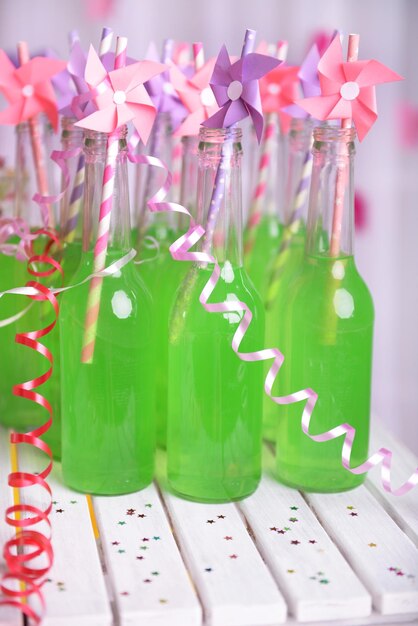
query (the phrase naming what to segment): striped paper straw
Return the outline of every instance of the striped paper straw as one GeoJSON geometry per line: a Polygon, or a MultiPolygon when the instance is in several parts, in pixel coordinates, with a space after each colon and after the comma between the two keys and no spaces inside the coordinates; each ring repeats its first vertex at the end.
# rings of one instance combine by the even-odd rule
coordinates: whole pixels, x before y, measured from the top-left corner
{"type": "Polygon", "coordinates": [[[279,287],[282,272],[287,260],[287,256],[285,252],[289,247],[292,239],[298,231],[300,226],[303,209],[308,199],[312,170],[313,159],[312,154],[312,138],[310,148],[306,153],[304,159],[301,172],[301,177],[296,190],[289,223],[285,227],[281,244],[274,264],[271,272],[266,302],[266,308],[271,307],[277,295],[279,287]]]}
{"type": "Polygon", "coordinates": [[[201,42],[194,42],[192,46],[193,50],[193,54],[195,69],[196,72],[203,67],[205,61],[204,58],[204,52],[203,43],[201,42]]]}
{"type": "MultiPolygon", "coordinates": [[[[78,159],[74,181],[69,203],[68,212],[68,216],[64,231],[65,239],[68,243],[74,241],[78,221],[82,204],[84,192],[85,168],[85,158],[81,153],[78,159]]],[[[102,61],[106,54],[110,52],[113,36],[113,30],[105,26],[102,30],[99,48],[99,56],[102,61]]],[[[79,40],[76,31],[71,31],[70,36],[72,42],[79,40]]]]}
{"type": "Polygon", "coordinates": [[[269,182],[269,171],[273,149],[274,142],[274,138],[276,134],[278,121],[276,113],[271,113],[266,116],[266,121],[261,150],[258,168],[258,181],[254,191],[250,212],[246,229],[244,251],[247,255],[253,248],[257,232],[257,228],[260,222],[263,211],[263,204],[265,200],[268,182],[269,182]]]}
{"type": "MultiPolygon", "coordinates": [[[[93,273],[99,272],[104,269],[106,260],[109,237],[111,213],[116,172],[116,165],[119,148],[119,131],[117,130],[108,136],[107,142],[106,159],[103,180],[97,239],[94,250],[94,258],[93,273]]],[[[95,277],[91,280],[89,290],[81,359],[82,363],[92,363],[93,359],[97,330],[97,326],[100,309],[100,304],[103,279],[95,277]]],[[[127,39],[123,37],[117,37],[114,70],[125,66],[126,60],[127,39]]]]}
{"type": "MultiPolygon", "coordinates": [[[[346,167],[337,170],[336,185],[334,200],[333,217],[330,250],[330,256],[338,256],[340,249],[342,222],[344,206],[344,196],[346,184],[346,167]]],[[[359,34],[349,34],[348,45],[347,62],[354,62],[358,60],[359,38],[359,34]]],[[[351,127],[352,123],[352,119],[343,119],[341,126],[344,130],[351,127]]]]}
{"type": "MultiPolygon", "coordinates": [[[[29,126],[33,158],[35,167],[38,191],[42,196],[49,196],[49,190],[46,163],[42,143],[42,139],[40,135],[38,116],[33,116],[29,121],[29,126]]],[[[28,63],[30,59],[29,49],[27,42],[22,41],[18,43],[18,56],[20,65],[28,63]]],[[[55,222],[52,205],[47,204],[48,218],[48,223],[49,227],[54,228],[55,222]]]]}
{"type": "MultiPolygon", "coordinates": [[[[202,252],[209,253],[212,243],[218,215],[224,194],[225,172],[224,170],[231,156],[232,144],[228,139],[222,146],[220,161],[216,172],[211,200],[209,206],[208,216],[202,246],[202,252]]],[[[247,29],[245,35],[241,54],[241,58],[253,51],[255,43],[256,30],[247,29]]]]}
{"type": "Polygon", "coordinates": [[[65,241],[69,243],[74,241],[75,235],[83,198],[84,191],[85,169],[85,161],[84,156],[82,153],[78,159],[76,172],[75,174],[73,188],[71,193],[68,211],[68,218],[66,223],[64,232],[65,234],[65,241]]]}
{"type": "Polygon", "coordinates": [[[172,147],[171,160],[172,182],[172,186],[171,188],[173,201],[176,202],[179,200],[180,191],[181,173],[183,146],[181,138],[176,136],[172,135],[172,147]]]}

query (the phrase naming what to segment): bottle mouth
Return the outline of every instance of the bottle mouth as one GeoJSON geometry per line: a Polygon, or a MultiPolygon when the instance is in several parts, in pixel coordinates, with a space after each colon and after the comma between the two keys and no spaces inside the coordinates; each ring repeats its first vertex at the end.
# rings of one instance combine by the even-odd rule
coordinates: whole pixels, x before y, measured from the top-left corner
{"type": "MultiPolygon", "coordinates": [[[[96,155],[105,155],[107,144],[109,134],[90,130],[84,130],[84,147],[87,154],[96,155]]],[[[115,131],[118,133],[119,145],[119,152],[127,148],[127,144],[126,140],[127,134],[127,126],[125,125],[115,131]]]]}
{"type": "Polygon", "coordinates": [[[356,131],[354,127],[345,128],[341,128],[337,126],[326,125],[322,125],[317,127],[313,129],[313,134],[315,142],[340,142],[347,143],[354,142],[356,135],[356,131]]]}
{"type": "Polygon", "coordinates": [[[242,139],[242,129],[236,126],[227,128],[209,128],[201,125],[199,133],[199,140],[204,142],[215,143],[224,143],[225,141],[240,142],[242,139]]]}

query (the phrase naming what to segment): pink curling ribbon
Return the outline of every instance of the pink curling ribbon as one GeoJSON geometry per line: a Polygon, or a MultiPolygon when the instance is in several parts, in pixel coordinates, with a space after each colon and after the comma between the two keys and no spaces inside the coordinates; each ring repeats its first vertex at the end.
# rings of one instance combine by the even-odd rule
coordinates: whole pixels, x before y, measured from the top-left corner
{"type": "Polygon", "coordinates": [[[208,312],[215,313],[235,312],[244,313],[232,340],[232,348],[240,359],[247,362],[263,361],[273,359],[273,362],[266,377],[264,387],[266,393],[276,404],[283,405],[306,401],[301,420],[303,432],[314,441],[319,442],[329,441],[343,436],[342,466],[353,474],[362,474],[382,463],[381,477],[384,489],[393,495],[400,496],[405,494],[418,484],[418,467],[405,483],[396,489],[392,489],[391,476],[392,452],[386,448],[381,448],[362,464],[354,468],[350,467],[350,460],[356,429],[347,422],[318,435],[312,435],[309,431],[310,421],[319,395],[311,387],[285,396],[272,396],[272,387],[284,360],[284,356],[278,348],[268,348],[248,353],[240,352],[239,348],[252,319],[252,313],[247,304],[241,301],[233,301],[213,303],[208,302],[220,277],[220,268],[215,258],[205,252],[191,251],[192,247],[203,237],[205,230],[200,224],[196,224],[188,210],[180,204],[164,201],[172,184],[172,176],[166,165],[158,158],[134,153],[139,140],[138,134],[134,133],[130,140],[128,155],[131,162],[138,164],[144,164],[164,170],[166,178],[162,186],[147,202],[149,209],[153,212],[165,212],[175,211],[191,217],[191,225],[187,232],[174,242],[170,247],[171,256],[177,261],[193,261],[213,264],[214,268],[211,276],[200,294],[199,301],[208,312]]]}

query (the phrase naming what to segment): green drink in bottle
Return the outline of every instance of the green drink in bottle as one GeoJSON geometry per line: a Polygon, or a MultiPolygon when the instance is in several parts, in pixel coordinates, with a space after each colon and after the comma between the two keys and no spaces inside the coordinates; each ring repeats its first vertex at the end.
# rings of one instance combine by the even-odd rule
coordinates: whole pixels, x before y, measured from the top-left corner
{"type": "MultiPolygon", "coordinates": [[[[351,129],[319,128],[314,131],[314,159],[307,230],[306,253],[300,274],[292,284],[287,303],[282,312],[284,341],[281,347],[285,356],[285,362],[278,375],[278,389],[284,395],[310,386],[318,393],[318,400],[311,418],[310,431],[314,434],[322,433],[347,421],[356,429],[350,465],[356,466],[364,462],[368,454],[372,352],[374,313],[371,296],[356,267],[353,255],[353,164],[355,131],[351,129]],[[336,239],[333,219],[337,180],[345,183],[341,229],[341,234],[336,239]]],[[[277,434],[277,472],[280,480],[294,487],[310,491],[333,492],[351,489],[364,481],[365,475],[354,475],[342,467],[342,438],[320,443],[314,442],[301,431],[302,403],[280,407],[277,434]]]]}
{"type": "MultiPolygon", "coordinates": [[[[49,302],[35,301],[22,296],[4,296],[0,302],[0,320],[19,315],[30,305],[27,311],[12,323],[0,328],[0,349],[1,353],[0,376],[0,423],[17,431],[24,432],[40,426],[48,420],[48,414],[41,406],[30,400],[13,395],[12,390],[14,385],[34,379],[48,368],[46,358],[26,346],[14,342],[16,334],[31,332],[43,328],[52,322],[55,317],[49,302]]],[[[16,127],[15,184],[12,217],[23,219],[32,232],[37,230],[41,222],[39,207],[32,201],[33,194],[39,190],[32,148],[29,122],[23,122],[16,127]]],[[[27,261],[22,261],[0,254],[0,290],[23,286],[27,281],[34,278],[27,271],[27,261]]],[[[50,445],[54,455],[59,457],[59,390],[54,391],[56,376],[55,371],[52,376],[38,391],[47,398],[57,416],[52,427],[42,438],[50,445]]],[[[49,157],[50,150],[51,128],[44,116],[39,116],[36,122],[35,130],[39,135],[39,144],[49,189],[52,193],[53,188],[49,157]]],[[[55,328],[40,341],[49,348],[59,330],[55,328]]],[[[33,244],[37,254],[43,253],[46,239],[42,237],[33,244]]],[[[40,278],[40,282],[48,283],[48,279],[40,278]]]]}
{"type": "MultiPolygon", "coordinates": [[[[308,119],[292,119],[289,135],[289,156],[287,172],[286,193],[284,216],[285,225],[280,245],[276,250],[268,272],[268,284],[265,301],[266,321],[265,346],[282,348],[285,334],[283,312],[292,290],[292,285],[301,268],[304,255],[306,235],[306,224],[307,202],[311,178],[312,164],[311,144],[312,132],[312,121],[308,119]]],[[[280,409],[265,394],[263,408],[263,437],[269,441],[276,441],[277,431],[280,409]]],[[[276,385],[276,392],[280,385],[280,375],[276,385]]],[[[264,371],[267,375],[268,368],[264,371]]]]}
{"type": "MultiPolygon", "coordinates": [[[[150,215],[146,213],[144,207],[144,220],[149,223],[139,244],[140,258],[145,261],[137,266],[138,271],[151,293],[153,302],[153,315],[156,329],[155,340],[155,353],[156,357],[155,374],[156,391],[155,398],[155,416],[157,443],[160,447],[166,447],[168,376],[168,337],[170,313],[176,293],[189,267],[188,263],[178,262],[173,259],[169,250],[170,245],[187,230],[186,225],[178,215],[161,213],[150,215]],[[159,243],[158,255],[153,259],[153,252],[146,247],[151,238],[159,243]]],[[[197,168],[196,163],[197,139],[193,137],[183,138],[184,149],[183,154],[181,189],[181,203],[190,208],[190,199],[192,195],[196,196],[196,186],[197,168]]],[[[151,144],[167,163],[171,155],[172,135],[167,114],[159,114],[159,123],[163,126],[164,133],[156,126],[151,138],[151,144]]],[[[148,183],[148,188],[152,187],[155,191],[164,179],[156,180],[157,172],[151,168],[148,173],[153,175],[148,183]]]]}
{"type": "MultiPolygon", "coordinates": [[[[180,495],[189,499],[207,502],[220,502],[240,499],[252,493],[257,488],[261,472],[261,435],[263,380],[263,367],[261,363],[242,362],[232,349],[232,340],[242,317],[242,313],[208,313],[199,302],[199,296],[211,275],[213,267],[197,263],[189,271],[178,291],[171,318],[169,341],[169,378],[167,446],[168,464],[168,478],[171,488],[180,495]]],[[[247,351],[259,350],[263,343],[264,329],[263,306],[242,264],[241,219],[241,129],[208,129],[202,127],[200,131],[197,218],[198,223],[207,223],[215,178],[220,161],[223,143],[227,144],[229,156],[223,158],[222,202],[212,222],[210,233],[201,244],[201,248],[215,257],[221,268],[221,275],[209,302],[237,301],[241,300],[247,303],[253,313],[253,320],[240,349],[247,351]]]]}
{"type": "MultiPolygon", "coordinates": [[[[67,484],[80,491],[99,494],[119,494],[140,490],[152,481],[155,440],[153,414],[153,332],[150,297],[131,261],[112,276],[103,278],[92,362],[81,362],[89,286],[85,284],[62,294],[60,325],[63,422],[62,426],[63,442],[62,458],[64,479],[67,484]]],[[[85,139],[86,177],[82,260],[73,280],[75,284],[93,272],[93,248],[95,244],[106,150],[106,135],[88,132],[85,139]]],[[[120,131],[120,136],[106,266],[123,257],[131,248],[131,241],[126,154],[126,127],[120,131]]]]}

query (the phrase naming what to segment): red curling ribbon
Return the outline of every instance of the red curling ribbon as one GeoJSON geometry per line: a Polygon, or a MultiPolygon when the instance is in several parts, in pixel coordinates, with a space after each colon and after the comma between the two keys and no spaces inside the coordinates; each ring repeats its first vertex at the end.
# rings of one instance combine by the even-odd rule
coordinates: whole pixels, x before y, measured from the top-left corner
{"type": "Polygon", "coordinates": [[[240,352],[239,348],[252,319],[252,313],[247,304],[241,301],[210,303],[208,301],[215,288],[220,276],[220,268],[215,258],[205,252],[191,252],[190,249],[204,236],[205,230],[201,225],[195,223],[189,211],[182,205],[164,200],[171,186],[172,176],[166,165],[159,158],[134,153],[139,140],[138,136],[135,132],[130,141],[128,154],[130,161],[137,164],[144,164],[162,169],[167,174],[163,184],[147,202],[149,209],[153,212],[179,212],[191,217],[191,225],[187,232],[174,242],[170,247],[171,256],[176,260],[209,263],[214,265],[213,272],[201,293],[199,299],[202,305],[208,312],[215,313],[235,312],[244,313],[232,340],[232,348],[240,359],[247,362],[263,361],[272,359],[273,361],[265,380],[264,388],[266,393],[276,404],[283,405],[306,401],[301,420],[302,431],[315,442],[324,442],[344,436],[342,451],[342,466],[353,474],[364,474],[381,463],[381,477],[383,488],[392,495],[399,496],[406,494],[418,484],[418,467],[399,488],[393,489],[391,478],[392,452],[386,448],[381,448],[362,464],[354,468],[349,465],[356,431],[352,425],[345,423],[318,435],[312,435],[309,431],[310,421],[319,395],[313,389],[309,388],[284,396],[273,396],[271,389],[285,358],[278,348],[268,348],[248,353],[240,352]]]}
{"type": "MultiPolygon", "coordinates": [[[[54,329],[59,313],[59,307],[56,296],[46,286],[35,280],[26,282],[26,286],[37,293],[28,297],[36,300],[49,301],[55,313],[55,319],[43,329],[16,334],[16,343],[26,346],[43,355],[48,361],[50,365],[47,371],[34,379],[15,385],[13,389],[14,395],[33,401],[43,407],[49,414],[48,420],[36,429],[26,433],[12,433],[9,440],[13,444],[27,444],[44,452],[50,458],[47,466],[38,474],[20,471],[10,472],[8,479],[9,487],[20,489],[37,485],[43,488],[48,496],[48,505],[43,509],[28,503],[21,503],[8,507],[5,515],[6,523],[15,529],[15,536],[5,543],[3,552],[8,571],[1,580],[0,589],[5,599],[0,601],[0,605],[6,605],[16,607],[36,624],[40,624],[45,607],[45,603],[42,591],[45,576],[52,566],[54,558],[50,531],[47,535],[31,528],[44,521],[51,532],[49,516],[52,506],[52,492],[46,480],[52,469],[52,453],[48,445],[40,438],[52,426],[53,410],[47,399],[35,390],[49,379],[53,371],[53,354],[39,340],[54,329]],[[29,605],[28,600],[33,594],[39,599],[41,610],[37,610],[29,605]],[[46,556],[46,563],[42,567],[33,565],[32,561],[46,556]],[[18,592],[10,586],[11,581],[17,582],[21,588],[18,592]]],[[[50,240],[46,243],[44,254],[31,256],[28,262],[28,271],[35,277],[49,276],[57,270],[63,278],[63,272],[58,263],[47,254],[53,244],[59,245],[59,239],[56,233],[41,229],[36,235],[45,234],[50,240]],[[42,271],[31,268],[34,262],[40,262],[50,265],[50,269],[42,271]]]]}

